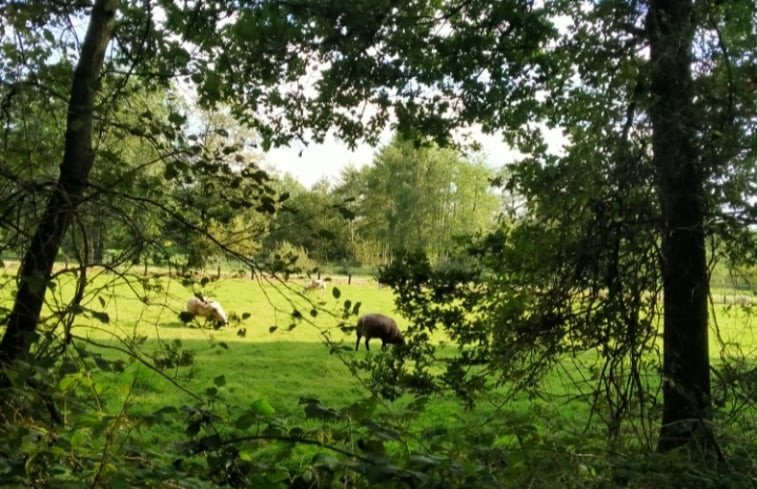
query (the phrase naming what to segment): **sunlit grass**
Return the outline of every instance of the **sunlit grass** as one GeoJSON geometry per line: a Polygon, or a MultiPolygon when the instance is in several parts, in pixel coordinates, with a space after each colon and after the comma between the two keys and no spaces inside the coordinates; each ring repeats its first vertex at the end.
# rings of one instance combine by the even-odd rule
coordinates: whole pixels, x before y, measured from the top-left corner
{"type": "MultiPolygon", "coordinates": [[[[332,355],[323,338],[327,333],[331,341],[344,347],[344,359],[380,354],[380,350],[353,352],[355,333],[340,331],[340,323],[353,324],[355,317],[342,318],[346,300],[352,309],[359,301],[361,313],[379,312],[395,316],[402,330],[408,328],[408,320],[396,314],[391,288],[378,288],[376,282],[359,278],[349,285],[345,277],[332,277],[325,295],[318,291],[303,297],[301,277],[285,283],[227,276],[204,284],[187,284],[160,271],[155,275],[124,278],[95,269],[87,272],[91,282],[83,304],[85,312],[76,316],[71,330],[75,344],[81,344],[111,360],[122,359],[128,367],[121,373],[95,373],[106,411],[117,412],[126,406],[132,415],[148,414],[164,406],[180,406],[211,402],[214,408],[232,415],[264,398],[282,418],[307,424],[299,398],[316,398],[328,406],[339,408],[370,395],[338,355],[332,355]],[[196,321],[185,325],[177,317],[189,298],[197,292],[217,299],[233,319],[230,326],[216,330],[196,321]],[[195,360],[190,366],[168,367],[160,373],[123,353],[135,345],[140,352],[164,355],[167,348],[191,352],[195,360]],[[296,309],[303,317],[299,320],[292,314],[296,309]]],[[[577,391],[593,389],[591,367],[599,362],[596,353],[591,351],[559,363],[542,385],[550,397],[538,398],[523,396],[502,405],[494,391],[472,410],[466,410],[452,397],[436,395],[418,421],[417,431],[462,429],[474,420],[482,424],[495,417],[516,420],[530,420],[536,415],[550,424],[537,427],[539,433],[548,433],[556,427],[583,428],[589,413],[588,404],[574,402],[577,391]]],[[[757,334],[750,308],[728,302],[729,291],[717,291],[727,299],[714,305],[710,354],[716,366],[724,352],[739,351],[753,357],[757,348],[757,334]]],[[[75,273],[61,275],[58,285],[47,297],[51,306],[66,304],[74,293],[75,273]]],[[[181,438],[184,426],[177,421],[140,433],[154,443],[181,438]]],[[[6,274],[1,303],[7,307],[12,299],[11,277],[6,274]]],[[[511,440],[513,435],[505,434],[503,439],[511,440]]],[[[399,399],[398,408],[408,399],[399,399]]]]}

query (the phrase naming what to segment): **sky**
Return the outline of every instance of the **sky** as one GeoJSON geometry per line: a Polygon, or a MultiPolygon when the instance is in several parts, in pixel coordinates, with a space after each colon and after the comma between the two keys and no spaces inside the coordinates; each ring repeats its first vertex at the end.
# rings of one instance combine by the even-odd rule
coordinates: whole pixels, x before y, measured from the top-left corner
{"type": "Polygon", "coordinates": [[[326,178],[333,183],[337,182],[342,170],[349,165],[359,168],[372,162],[375,153],[378,149],[366,144],[360,144],[353,152],[343,143],[330,136],[321,144],[311,144],[306,147],[299,145],[278,148],[268,151],[265,155],[264,166],[268,166],[276,170],[281,175],[287,173],[293,176],[304,186],[309,189],[319,180],[326,178]]]}
{"type": "MultiPolygon", "coordinates": [[[[358,169],[365,165],[371,164],[376,153],[383,144],[387,144],[391,137],[391,133],[386,133],[378,147],[362,144],[352,151],[346,145],[329,136],[323,144],[312,144],[306,147],[299,145],[274,149],[266,153],[264,166],[274,169],[277,173],[282,175],[288,173],[294,177],[304,186],[309,189],[318,181],[323,178],[327,178],[331,183],[337,183],[342,170],[350,164],[358,169]]],[[[479,133],[477,137],[483,148],[483,153],[486,163],[495,168],[499,168],[516,158],[516,153],[496,136],[483,135],[479,133]]]]}

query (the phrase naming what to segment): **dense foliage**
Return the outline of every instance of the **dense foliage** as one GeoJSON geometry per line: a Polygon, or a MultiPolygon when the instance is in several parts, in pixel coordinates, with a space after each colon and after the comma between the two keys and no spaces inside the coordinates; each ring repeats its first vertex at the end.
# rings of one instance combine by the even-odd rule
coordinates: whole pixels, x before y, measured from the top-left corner
{"type": "MultiPolygon", "coordinates": [[[[451,388],[469,400],[503,383],[528,390],[561,357],[597,350],[603,367],[582,377],[593,387],[580,390],[604,422],[612,445],[625,436],[653,445],[655,418],[664,417],[658,448],[666,450],[696,439],[697,449],[724,458],[707,421],[713,417],[708,346],[708,276],[714,264],[753,264],[755,251],[753,191],[743,184],[755,170],[754,129],[757,113],[752,90],[754,49],[743,43],[754,41],[754,6],[735,2],[725,5],[699,1],[691,10],[681,1],[668,10],[639,2],[603,2],[592,8],[576,3],[565,7],[566,34],[554,44],[554,77],[533,100],[534,119],[566,128],[567,143],[557,152],[537,139],[522,140],[521,150],[528,154],[502,182],[520,198],[514,219],[462,250],[460,262],[478,264],[460,271],[434,267],[421,256],[411,256],[385,269],[381,279],[398,287],[400,309],[415,320],[416,349],[407,354],[415,363],[394,362],[393,370],[406,373],[409,389],[451,388]],[[437,328],[444,328],[457,349],[453,358],[440,358],[422,341],[437,328]],[[662,381],[649,373],[662,367],[662,381]],[[692,46],[673,45],[689,38],[692,46]],[[664,336],[662,356],[657,335],[664,336]]],[[[748,377],[755,367],[736,345],[714,344],[724,361],[715,375],[737,368],[748,377]]]]}
{"type": "MultiPolygon", "coordinates": [[[[0,110],[3,150],[0,159],[0,250],[20,258],[18,275],[7,282],[13,306],[2,310],[0,482],[21,487],[129,487],[245,487],[257,485],[300,487],[506,487],[510,485],[690,486],[695,479],[716,487],[748,486],[754,482],[754,441],[739,428],[754,423],[754,361],[736,345],[721,343],[722,363],[711,367],[708,338],[708,272],[718,258],[743,269],[756,263],[755,239],[756,8],[753,1],[527,1],[521,0],[319,1],[31,0],[0,5],[0,110]],[[261,401],[246,410],[220,408],[217,395],[227,384],[222,373],[190,404],[136,416],[107,411],[91,371],[118,372],[125,366],[102,355],[70,329],[84,315],[108,325],[112,319],[90,301],[92,264],[106,267],[147,305],[161,289],[146,273],[152,263],[182,268],[186,285],[202,288],[188,268],[205,268],[229,257],[254,276],[273,271],[277,279],[327,261],[384,265],[380,280],[396,287],[399,308],[411,321],[407,348],[346,362],[374,395],[336,409],[303,398],[304,414],[324,423],[315,429],[292,426],[261,401]],[[399,134],[364,171],[346,171],[340,184],[303,189],[260,168],[260,150],[295,141],[321,141],[331,131],[349,144],[375,140],[388,124],[399,134]],[[513,401],[550,395],[540,380],[566,358],[575,359],[576,398],[587,403],[586,434],[601,420],[605,443],[592,443],[597,462],[580,461],[582,437],[550,423],[548,436],[516,415],[513,401]],[[524,156],[498,179],[477,161],[445,148],[457,129],[475,124],[502,136],[524,156]],[[451,391],[471,409],[484,400],[503,407],[491,421],[470,420],[465,436],[415,424],[434,395],[451,391]],[[183,422],[185,441],[166,453],[132,444],[131,429],[183,422]],[[379,409],[382,397],[406,402],[396,418],[379,409]],[[516,204],[500,214],[502,203],[488,187],[492,179],[516,204]],[[562,147],[547,144],[545,127],[562,131],[562,147]],[[60,279],[69,275],[75,284],[70,298],[60,295],[60,279]],[[318,447],[318,454],[299,465],[305,445],[318,447]],[[59,257],[76,263],[60,272],[54,268],[59,257]],[[133,276],[128,264],[144,264],[145,273],[133,276]]],[[[159,372],[192,364],[192,352],[164,343],[157,355],[145,354],[137,337],[128,339],[125,354],[159,372]]],[[[361,307],[346,300],[337,318],[350,321],[361,307]]],[[[307,319],[294,310],[291,328],[307,319]]],[[[333,354],[345,354],[325,336],[333,354]]],[[[556,404],[543,407],[546,420],[556,404]]]]}

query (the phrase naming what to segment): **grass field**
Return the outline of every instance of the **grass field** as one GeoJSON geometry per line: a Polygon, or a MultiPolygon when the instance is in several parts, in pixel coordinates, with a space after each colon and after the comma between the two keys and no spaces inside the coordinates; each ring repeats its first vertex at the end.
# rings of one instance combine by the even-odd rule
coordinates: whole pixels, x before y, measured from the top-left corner
{"type": "MultiPolygon", "coordinates": [[[[159,274],[125,278],[91,269],[89,291],[83,304],[86,313],[77,315],[71,331],[76,342],[110,361],[122,360],[126,368],[120,372],[94,372],[94,385],[102,412],[113,417],[121,412],[136,417],[149,414],[165,406],[210,406],[231,421],[251,406],[270,406],[278,418],[305,428],[319,426],[319,421],[306,420],[300,398],[318,399],[327,407],[344,408],[371,395],[345,363],[352,359],[381,354],[380,341],[374,339],[372,352],[354,351],[354,332],[344,333],[338,326],[354,323],[354,315],[344,320],[345,303],[351,311],[360,302],[360,313],[379,312],[395,316],[402,330],[409,324],[395,313],[391,288],[379,288],[374,280],[357,278],[349,285],[346,277],[332,277],[326,293],[302,294],[303,277],[285,283],[227,277],[207,283],[202,287],[159,274]],[[195,291],[217,299],[232,319],[229,326],[216,330],[197,321],[184,325],[177,315],[195,291]],[[193,358],[191,365],[166,367],[161,373],[134,359],[136,354],[150,364],[156,359],[179,358],[183,354],[193,358]],[[338,355],[332,354],[323,337],[340,350],[338,355]]],[[[504,420],[507,432],[498,436],[498,443],[523,443],[523,436],[547,436],[561,430],[580,443],[589,413],[586,404],[568,402],[584,372],[597,358],[592,351],[560,363],[543,385],[551,397],[524,397],[501,405],[494,394],[470,411],[451,397],[435,396],[417,419],[403,419],[408,397],[381,407],[418,436],[417,443],[426,443],[429,433],[444,433],[448,449],[453,451],[455,436],[464,436],[469,428],[478,429],[495,419],[504,420]]],[[[717,290],[718,301],[714,301],[711,355],[716,366],[724,353],[739,352],[746,358],[757,358],[757,329],[748,307],[736,292],[717,290]]],[[[184,439],[186,426],[178,416],[148,429],[137,429],[130,435],[156,447],[184,439]]],[[[48,298],[49,304],[65,304],[73,293],[74,276],[63,274],[48,298]]],[[[2,300],[7,305],[11,300],[10,275],[6,274],[2,300]]]]}
{"type": "MultiPolygon", "coordinates": [[[[395,314],[392,289],[378,287],[376,281],[362,277],[352,278],[349,285],[347,277],[331,276],[325,295],[318,291],[302,295],[303,277],[284,282],[228,277],[211,281],[200,287],[199,283],[186,284],[159,272],[143,277],[137,275],[128,280],[96,269],[89,272],[89,291],[82,305],[94,314],[78,314],[71,333],[81,341],[94,343],[109,358],[119,357],[118,351],[140,339],[145,351],[155,353],[193,351],[194,365],[165,371],[194,392],[203,392],[219,374],[225,376],[224,397],[231,405],[265,397],[280,412],[291,414],[299,397],[316,397],[330,404],[348,403],[352,399],[367,394],[338,357],[330,354],[323,340],[326,334],[333,343],[342,344],[345,350],[354,348],[354,333],[343,333],[338,326],[354,323],[354,315],[346,319],[342,315],[347,301],[351,307],[360,302],[360,313],[380,312],[394,316],[402,330],[408,325],[406,319],[395,314]],[[202,318],[185,325],[177,317],[187,301],[196,291],[217,299],[232,319],[229,326],[216,330],[202,325],[202,318]],[[302,319],[293,319],[295,309],[302,314],[302,319]],[[108,322],[104,324],[102,313],[107,313],[108,322]]],[[[757,348],[757,328],[748,308],[750,298],[737,291],[719,289],[714,292],[711,355],[716,364],[724,346],[738,345],[745,354],[754,355],[757,348]]],[[[121,376],[118,383],[133,382],[136,388],[131,394],[146,406],[165,401],[171,394],[183,398],[186,394],[173,388],[148,368],[133,363],[121,376]]],[[[66,303],[73,293],[74,276],[61,275],[60,285],[48,294],[48,302],[59,305],[66,303]]],[[[12,300],[12,287],[3,287],[3,303],[12,300]]],[[[379,352],[380,341],[374,340],[373,355],[379,352]]],[[[362,345],[360,351],[347,355],[367,355],[362,345]]]]}
{"type": "MultiPolygon", "coordinates": [[[[379,290],[375,284],[350,285],[333,280],[324,296],[319,291],[303,297],[300,282],[271,283],[235,278],[210,283],[200,292],[218,300],[231,318],[230,325],[217,330],[203,325],[201,317],[186,325],[177,318],[189,297],[201,290],[183,286],[177,281],[163,278],[150,280],[152,289],[147,304],[121,284],[109,284],[110,276],[100,276],[93,281],[97,292],[84,306],[107,313],[109,321],[106,325],[95,316],[81,315],[71,333],[83,341],[93,342],[109,359],[118,356],[117,348],[124,348],[135,339],[141,339],[144,351],[158,353],[162,350],[191,351],[194,355],[193,366],[166,370],[191,391],[202,393],[221,374],[227,380],[222,391],[223,399],[230,404],[242,405],[261,398],[267,399],[279,412],[290,415],[300,397],[317,397],[327,403],[341,403],[359,396],[359,385],[339,358],[332,355],[323,343],[323,335],[329,335],[333,341],[354,348],[354,336],[343,333],[338,326],[345,321],[341,315],[346,300],[362,303],[361,312],[375,311],[393,314],[392,292],[386,288],[379,290]],[[295,319],[292,313],[296,310],[302,314],[302,319],[295,319]],[[339,289],[340,299],[334,298],[333,289],[339,289]]],[[[172,387],[143,365],[133,364],[121,375],[120,382],[136,380],[138,399],[147,406],[167,401],[167,396],[176,395],[175,404],[185,400],[186,394],[172,387]]]]}

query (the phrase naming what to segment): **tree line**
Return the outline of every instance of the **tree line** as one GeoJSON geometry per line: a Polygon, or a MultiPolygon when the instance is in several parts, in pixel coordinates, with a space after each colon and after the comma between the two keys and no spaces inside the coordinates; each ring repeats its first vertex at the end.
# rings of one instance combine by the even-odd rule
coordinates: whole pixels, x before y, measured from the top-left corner
{"type": "Polygon", "coordinates": [[[482,161],[465,159],[455,149],[442,149],[432,145],[418,147],[411,141],[396,139],[377,152],[374,162],[358,170],[352,167],[343,170],[338,182],[333,185],[323,179],[308,190],[290,179],[283,186],[289,194],[288,200],[277,213],[262,244],[269,249],[284,243],[304,250],[314,263],[338,263],[364,265],[375,268],[389,263],[397,255],[409,250],[424,249],[436,260],[443,260],[449,256],[457,238],[488,230],[502,214],[503,202],[497,188],[492,185],[497,172],[482,161]]]}

